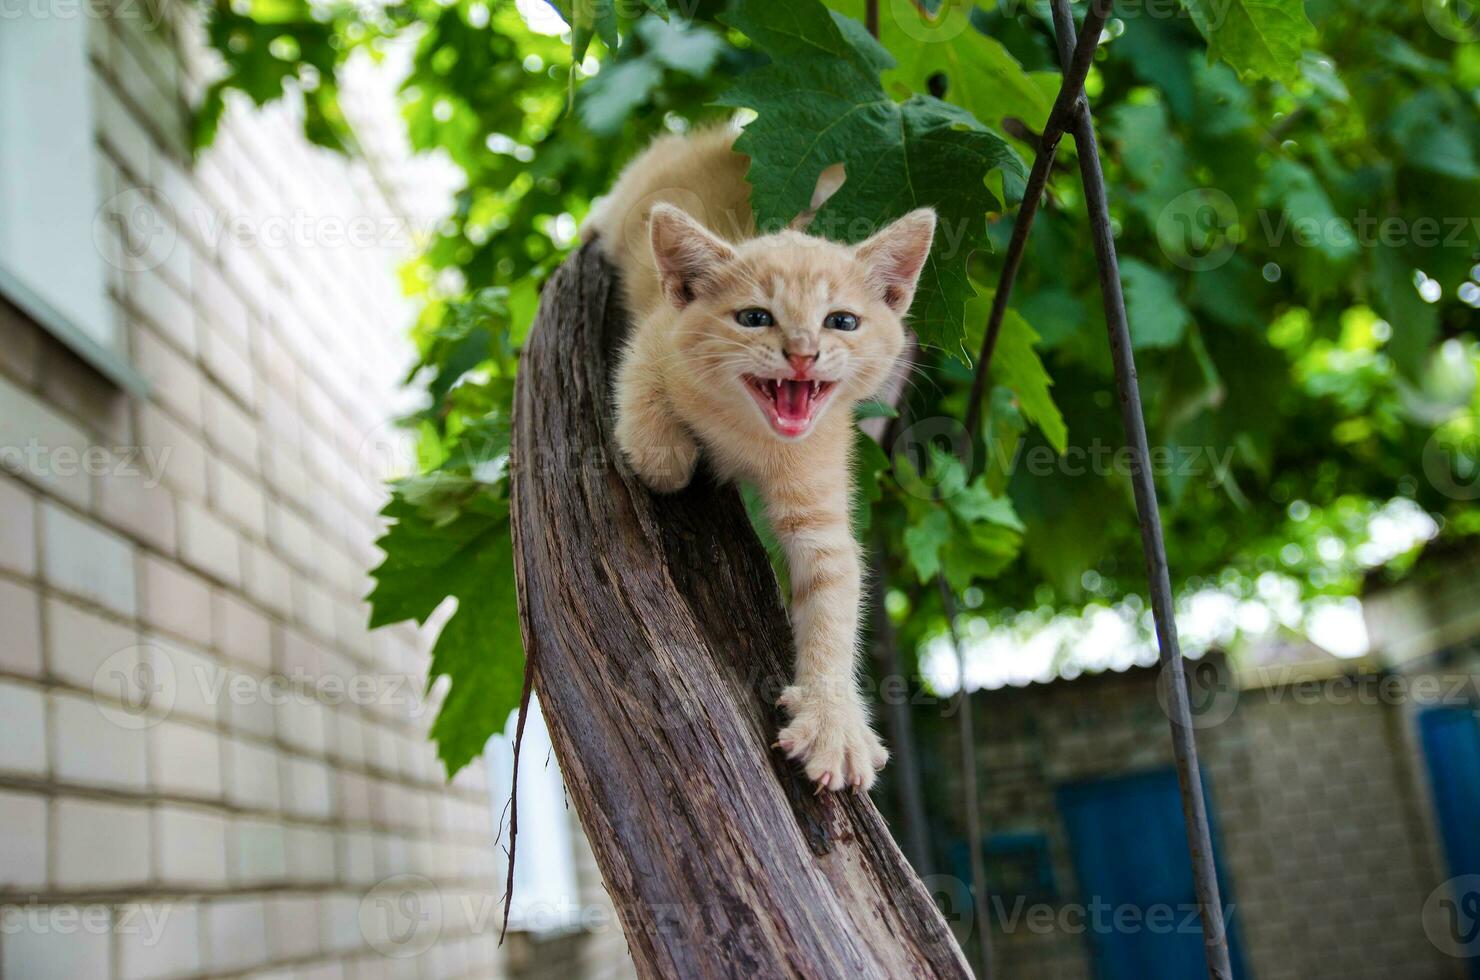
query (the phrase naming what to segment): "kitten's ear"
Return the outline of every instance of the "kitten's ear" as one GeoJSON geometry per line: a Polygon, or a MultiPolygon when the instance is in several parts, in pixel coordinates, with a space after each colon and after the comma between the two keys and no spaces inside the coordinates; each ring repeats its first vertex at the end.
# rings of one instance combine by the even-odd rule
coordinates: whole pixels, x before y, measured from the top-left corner
{"type": "Polygon", "coordinates": [[[721,266],[735,257],[735,250],[680,209],[661,202],[652,209],[649,222],[651,247],[665,297],[675,307],[681,309],[694,299],[707,279],[721,266]]]}
{"type": "Polygon", "coordinates": [[[886,304],[901,316],[909,309],[918,280],[931,247],[937,217],[933,209],[921,208],[906,214],[856,247],[855,257],[869,268],[869,279],[882,287],[886,304]]]}

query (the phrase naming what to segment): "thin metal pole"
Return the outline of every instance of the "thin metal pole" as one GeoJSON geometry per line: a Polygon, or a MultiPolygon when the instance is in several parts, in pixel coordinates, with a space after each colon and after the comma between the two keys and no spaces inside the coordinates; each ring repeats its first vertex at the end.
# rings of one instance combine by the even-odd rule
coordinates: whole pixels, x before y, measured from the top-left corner
{"type": "MultiPolygon", "coordinates": [[[[974,446],[985,387],[1008,301],[1059,143],[1068,125],[1076,118],[1084,83],[1103,26],[1111,8],[1110,0],[1096,0],[1087,17],[1085,43],[1075,48],[1066,62],[1063,82],[1045,126],[1008,247],[978,359],[967,404],[965,425],[968,447],[974,446]]],[[[978,976],[983,980],[993,980],[995,968],[992,953],[990,897],[986,886],[972,702],[966,687],[965,659],[956,625],[957,610],[954,597],[942,573],[937,575],[937,582],[960,673],[957,709],[962,758],[967,838],[976,929],[979,939],[978,976]]]]}
{"type": "Polygon", "coordinates": [[[974,735],[973,705],[965,681],[965,660],[956,624],[957,609],[953,594],[942,574],[937,579],[942,603],[958,664],[959,680],[957,699],[958,722],[963,761],[963,784],[975,925],[979,938],[978,980],[992,980],[995,974],[992,952],[993,946],[991,930],[990,899],[986,884],[974,735]]]}
{"type": "MultiPolygon", "coordinates": [[[[1215,980],[1231,980],[1232,975],[1222,906],[1176,627],[1169,574],[1135,366],[1105,186],[1093,125],[1086,103],[1074,113],[1073,128],[1096,257],[1123,424],[1132,457],[1131,475],[1163,672],[1167,682],[1170,723],[1196,894],[1199,902],[1209,976],[1215,980]]],[[[1066,63],[1084,47],[1082,38],[1078,44],[1068,0],[1051,0],[1060,59],[1066,63]]],[[[1087,17],[1086,32],[1093,26],[1087,17]]]]}
{"type": "Polygon", "coordinates": [[[1032,165],[999,278],[967,402],[967,446],[974,445],[990,365],[1015,280],[1019,270],[1032,224],[1037,214],[1062,136],[1075,117],[1082,100],[1083,84],[1112,5],[1107,0],[1098,0],[1087,13],[1084,40],[1065,61],[1063,81],[1041,136],[1039,150],[1032,165]]]}

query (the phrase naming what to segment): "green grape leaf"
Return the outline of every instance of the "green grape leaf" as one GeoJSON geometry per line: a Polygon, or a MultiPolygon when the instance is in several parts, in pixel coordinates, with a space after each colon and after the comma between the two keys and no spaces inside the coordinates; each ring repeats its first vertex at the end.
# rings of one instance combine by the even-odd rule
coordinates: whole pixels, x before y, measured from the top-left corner
{"type": "Polygon", "coordinates": [[[577,103],[581,119],[588,129],[600,136],[613,136],[619,133],[636,109],[646,103],[664,83],[666,70],[701,78],[710,71],[723,48],[723,42],[712,30],[678,21],[667,22],[655,16],[644,16],[633,28],[640,45],[627,44],[617,60],[604,66],[602,70],[582,87],[577,103]],[[634,55],[633,50],[639,47],[643,50],[634,55]]]}
{"type": "Polygon", "coordinates": [[[1266,174],[1269,189],[1282,208],[1302,242],[1308,241],[1331,261],[1343,261],[1352,257],[1357,251],[1356,238],[1337,214],[1326,192],[1312,171],[1294,160],[1282,159],[1272,164],[1266,174]]]}
{"type": "Polygon", "coordinates": [[[1179,298],[1176,284],[1163,272],[1136,259],[1123,257],[1120,262],[1120,271],[1123,284],[1132,343],[1135,348],[1170,348],[1180,343],[1191,322],[1191,315],[1179,298]]]}
{"type": "Polygon", "coordinates": [[[989,398],[987,422],[983,429],[985,459],[983,476],[987,487],[995,496],[1005,493],[1017,466],[1027,424],[1022,415],[1021,409],[1011,391],[1003,386],[994,386],[989,398]]]}
{"type": "Polygon", "coordinates": [[[1315,30],[1304,10],[1304,0],[1182,0],[1198,29],[1208,41],[1210,59],[1222,58],[1238,71],[1242,79],[1265,77],[1292,84],[1301,79],[1300,69],[1305,43],[1315,38],[1315,30]]]}
{"type": "MultiPolygon", "coordinates": [[[[1011,390],[1024,417],[1040,429],[1051,446],[1058,452],[1063,452],[1067,444],[1067,428],[1049,390],[1053,383],[1035,348],[1039,340],[1037,333],[1017,311],[1009,307],[1006,312],[993,356],[991,371],[994,382],[1011,390]]],[[[981,335],[988,319],[996,290],[978,289],[978,295],[967,303],[967,320],[970,327],[969,346],[979,349],[981,335]]]]}
{"type": "Polygon", "coordinates": [[[1418,93],[1395,110],[1389,122],[1392,137],[1401,149],[1408,164],[1442,175],[1468,181],[1480,180],[1480,167],[1477,163],[1475,149],[1467,132],[1475,111],[1453,92],[1437,89],[1429,89],[1418,93]]]}
{"type": "Polygon", "coordinates": [[[923,519],[907,528],[904,533],[904,542],[909,559],[921,582],[929,582],[940,570],[940,551],[952,538],[952,524],[949,513],[945,510],[937,507],[930,510],[923,519]]]}
{"type": "Polygon", "coordinates": [[[436,522],[398,492],[381,514],[392,522],[377,543],[386,557],[371,574],[377,582],[369,595],[371,628],[411,619],[421,625],[449,597],[457,598],[457,609],[445,625],[433,649],[428,681],[448,674],[454,681],[430,730],[449,778],[481,753],[488,738],[503,727],[510,713],[518,707],[522,689],[523,663],[507,503],[480,495],[451,521],[436,522]]]}
{"type": "Polygon", "coordinates": [[[1252,99],[1248,88],[1239,81],[1237,73],[1225,64],[1208,62],[1198,59],[1192,59],[1197,99],[1195,123],[1199,141],[1230,136],[1245,130],[1254,123],[1250,110],[1252,99]]]}
{"type": "Polygon", "coordinates": [[[966,0],[949,0],[932,16],[911,5],[899,5],[900,9],[881,19],[881,41],[898,64],[884,75],[885,85],[900,84],[915,92],[930,92],[930,78],[943,72],[947,80],[944,100],[961,107],[983,122],[999,127],[1008,116],[1020,119],[1032,132],[1042,131],[1051,109],[1055,92],[1038,83],[997,39],[987,35],[968,22],[973,3],[966,0]]]}
{"type": "Polygon", "coordinates": [[[862,542],[871,525],[873,505],[882,499],[882,490],[880,484],[880,474],[890,469],[890,461],[883,449],[876,441],[861,430],[856,430],[855,449],[852,459],[854,494],[852,505],[851,525],[855,536],[862,542]]]}
{"type": "Polygon", "coordinates": [[[1420,377],[1428,354],[1439,333],[1438,310],[1420,296],[1414,283],[1414,269],[1399,250],[1380,246],[1373,255],[1375,298],[1375,306],[1391,327],[1391,337],[1386,349],[1399,371],[1412,380],[1420,377]]]}
{"type": "Polygon", "coordinates": [[[617,16],[613,0],[547,0],[571,27],[573,61],[578,65],[585,56],[593,36],[599,36],[611,52],[617,52],[619,43],[617,16]]]}
{"type": "Polygon", "coordinates": [[[1191,280],[1190,302],[1206,319],[1233,326],[1259,330],[1266,325],[1264,309],[1259,304],[1261,277],[1258,269],[1243,257],[1235,255],[1218,267],[1199,271],[1191,280]]]}
{"type": "Polygon", "coordinates": [[[635,32],[646,47],[645,55],[654,59],[666,67],[696,77],[702,77],[711,70],[724,47],[722,40],[711,29],[686,21],[666,21],[653,17],[645,17],[635,25],[635,32]]]}
{"type": "Polygon", "coordinates": [[[662,66],[653,59],[642,57],[632,60],[606,65],[601,72],[582,87],[577,102],[580,119],[593,133],[606,136],[617,134],[634,110],[645,103],[664,78],[662,66]]]}
{"type": "Polygon", "coordinates": [[[1089,319],[1086,302],[1064,286],[1054,283],[1024,295],[1015,294],[1015,305],[1039,336],[1038,347],[1043,350],[1053,350],[1079,332],[1089,319]]]}
{"type": "Polygon", "coordinates": [[[981,523],[972,525],[963,533],[957,532],[941,551],[941,569],[949,586],[959,594],[978,580],[994,578],[1016,558],[1021,548],[1021,534],[1016,530],[998,524],[981,523]]]}
{"type": "Polygon", "coordinates": [[[859,419],[882,418],[899,418],[899,411],[893,406],[886,402],[875,400],[869,400],[858,403],[855,407],[855,416],[859,419]]]}
{"type": "Polygon", "coordinates": [[[1166,105],[1159,101],[1117,105],[1110,114],[1106,132],[1117,147],[1130,187],[1121,193],[1152,223],[1157,224],[1169,201],[1194,186],[1189,177],[1186,148],[1172,129],[1166,105]]]}
{"type": "Polygon", "coordinates": [[[985,214],[1001,205],[986,183],[990,174],[1022,181],[1023,164],[1007,144],[963,109],[924,95],[897,104],[885,92],[877,73],[894,59],[853,20],[829,12],[816,0],[804,0],[777,8],[762,0],[739,0],[722,20],[745,34],[774,60],[744,74],[718,100],[721,105],[749,108],[757,113],[735,145],[751,159],[752,204],[759,227],[777,229],[808,207],[820,173],[830,165],[843,163],[847,179],[811,222],[813,233],[855,241],[916,207],[933,206],[941,219],[911,312],[912,323],[924,342],[944,349],[964,361],[964,304],[971,294],[966,261],[972,249],[987,247],[985,214]]]}
{"type": "Polygon", "coordinates": [[[995,495],[989,490],[983,477],[978,477],[972,485],[950,498],[948,502],[952,510],[967,523],[984,522],[993,524],[1023,533],[1025,528],[1015,511],[1010,497],[995,495]]]}
{"type": "Polygon", "coordinates": [[[1193,49],[1179,25],[1162,18],[1141,16],[1124,18],[1125,32],[1109,48],[1111,56],[1122,59],[1136,76],[1158,90],[1166,100],[1179,120],[1187,121],[1193,118],[1196,109],[1192,67],[1194,60],[1193,49]]]}

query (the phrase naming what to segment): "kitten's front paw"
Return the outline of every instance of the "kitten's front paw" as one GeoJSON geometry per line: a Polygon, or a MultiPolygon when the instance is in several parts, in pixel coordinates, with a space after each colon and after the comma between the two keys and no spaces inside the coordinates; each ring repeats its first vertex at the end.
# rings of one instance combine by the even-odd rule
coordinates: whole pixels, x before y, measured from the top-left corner
{"type": "Polygon", "coordinates": [[[865,790],[872,789],[878,771],[886,764],[889,754],[869,726],[863,707],[854,696],[844,698],[819,696],[797,685],[783,690],[779,703],[790,714],[791,722],[780,731],[777,744],[790,758],[802,761],[806,775],[822,789],[839,791],[847,787],[865,790]]]}

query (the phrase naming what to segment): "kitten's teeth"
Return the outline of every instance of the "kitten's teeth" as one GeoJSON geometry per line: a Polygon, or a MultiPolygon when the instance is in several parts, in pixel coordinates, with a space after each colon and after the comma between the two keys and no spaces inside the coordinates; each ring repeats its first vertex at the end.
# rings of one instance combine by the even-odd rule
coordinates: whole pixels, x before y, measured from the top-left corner
{"type": "Polygon", "coordinates": [[[815,399],[819,393],[820,383],[814,379],[810,385],[810,396],[815,399]]]}

